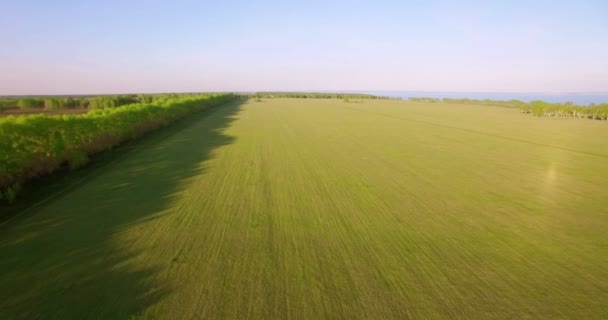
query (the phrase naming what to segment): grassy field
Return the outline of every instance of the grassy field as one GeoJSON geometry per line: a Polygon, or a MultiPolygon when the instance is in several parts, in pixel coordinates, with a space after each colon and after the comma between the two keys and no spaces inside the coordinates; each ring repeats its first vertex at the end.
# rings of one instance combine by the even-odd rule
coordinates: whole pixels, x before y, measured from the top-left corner
{"type": "Polygon", "coordinates": [[[57,194],[0,227],[0,319],[322,319],[608,319],[608,125],[601,121],[535,118],[507,108],[393,101],[344,102],[339,100],[271,99],[261,102],[243,101],[201,113],[119,150],[110,160],[83,171],[66,183],[75,185],[62,192],[50,184],[45,192],[57,194]]]}

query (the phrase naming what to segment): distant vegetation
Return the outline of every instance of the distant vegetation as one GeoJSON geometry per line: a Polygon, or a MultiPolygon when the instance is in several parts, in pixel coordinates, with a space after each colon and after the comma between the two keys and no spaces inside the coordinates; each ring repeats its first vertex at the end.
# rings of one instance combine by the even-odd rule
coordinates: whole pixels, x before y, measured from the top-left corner
{"type": "Polygon", "coordinates": [[[311,99],[342,99],[346,101],[350,99],[395,99],[392,98],[367,94],[347,93],[318,93],[310,92],[312,93],[300,92],[258,92],[256,93],[247,95],[248,97],[261,98],[288,98],[311,99]]]}
{"type": "Polygon", "coordinates": [[[118,107],[129,104],[141,102],[145,103],[149,101],[140,101],[137,96],[98,96],[100,97],[95,97],[89,100],[89,107],[93,109],[115,108],[118,107]]]}
{"type": "Polygon", "coordinates": [[[1,112],[5,110],[8,108],[13,107],[15,104],[16,103],[12,100],[0,100],[0,112],[1,112]]]}
{"type": "Polygon", "coordinates": [[[407,100],[418,102],[446,103],[461,104],[486,105],[495,106],[516,108],[520,108],[526,104],[525,102],[518,100],[510,100],[506,101],[500,100],[492,100],[486,99],[484,100],[466,99],[437,98],[433,98],[424,97],[420,98],[410,98],[407,100]]]}
{"type": "MultiPolygon", "coordinates": [[[[151,102],[130,104],[120,108],[111,108],[127,100],[102,100],[100,109],[85,114],[54,117],[43,115],[33,115],[0,119],[0,178],[0,198],[13,202],[21,184],[36,177],[49,174],[65,165],[72,169],[78,168],[86,163],[90,155],[109,149],[125,141],[139,136],[195,111],[225,102],[233,98],[232,94],[175,97],[169,96],[155,96],[151,102]]],[[[47,107],[54,108],[67,100],[47,99],[47,107]]],[[[38,105],[44,99],[21,99],[31,105],[38,105]]]]}
{"type": "Polygon", "coordinates": [[[438,103],[442,102],[442,100],[437,98],[433,98],[424,97],[420,98],[408,98],[409,101],[418,102],[427,102],[438,103]]]}
{"type": "Polygon", "coordinates": [[[44,107],[45,101],[44,103],[44,99],[38,98],[23,98],[16,101],[16,106],[20,108],[40,108],[44,107]]]}
{"type": "Polygon", "coordinates": [[[408,100],[416,102],[450,103],[461,104],[487,105],[514,108],[519,108],[524,113],[539,117],[567,117],[582,118],[598,120],[608,120],[608,103],[598,104],[591,104],[587,106],[577,105],[571,102],[563,103],[552,103],[541,101],[524,102],[519,100],[507,100],[509,101],[496,100],[453,99],[445,98],[442,99],[422,97],[424,98],[409,98],[408,100]]]}
{"type": "Polygon", "coordinates": [[[79,108],[84,109],[98,109],[115,108],[134,103],[149,103],[170,98],[175,98],[194,95],[194,94],[129,94],[125,95],[110,95],[88,96],[40,96],[18,97],[7,97],[0,99],[0,112],[6,111],[12,109],[22,109],[32,111],[31,113],[43,113],[43,111],[47,111],[79,108]],[[37,112],[36,109],[41,110],[37,112]]]}
{"type": "Polygon", "coordinates": [[[582,106],[571,103],[558,104],[554,103],[549,103],[541,101],[532,101],[532,102],[521,107],[522,112],[534,115],[534,116],[557,117],[565,117],[584,118],[598,120],[608,120],[608,103],[598,104],[600,105],[593,104],[586,106],[582,106]]]}
{"type": "Polygon", "coordinates": [[[67,98],[46,98],[44,101],[44,108],[47,110],[54,110],[68,108],[68,109],[80,107],[88,107],[88,99],[76,99],[69,97],[67,98]]]}

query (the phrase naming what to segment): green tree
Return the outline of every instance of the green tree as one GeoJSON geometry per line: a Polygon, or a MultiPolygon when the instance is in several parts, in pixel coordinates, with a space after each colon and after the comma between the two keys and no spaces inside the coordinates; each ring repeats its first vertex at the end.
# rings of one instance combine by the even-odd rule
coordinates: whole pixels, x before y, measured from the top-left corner
{"type": "Polygon", "coordinates": [[[43,99],[29,98],[22,98],[17,101],[17,106],[20,108],[40,108],[44,107],[44,101],[43,99]]]}
{"type": "Polygon", "coordinates": [[[44,100],[44,108],[47,110],[55,110],[63,108],[63,102],[61,99],[55,98],[48,98],[44,100]]]}

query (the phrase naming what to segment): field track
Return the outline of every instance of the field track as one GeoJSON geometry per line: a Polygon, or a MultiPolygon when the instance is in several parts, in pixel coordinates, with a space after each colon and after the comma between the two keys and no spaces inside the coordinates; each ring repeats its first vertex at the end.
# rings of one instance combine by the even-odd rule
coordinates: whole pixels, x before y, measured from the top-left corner
{"type": "Polygon", "coordinates": [[[0,319],[542,319],[608,319],[608,125],[600,121],[530,117],[508,108],[369,100],[347,103],[339,100],[269,99],[262,102],[240,101],[202,112],[116,151],[116,155],[72,178],[55,191],[49,184],[44,202],[0,227],[0,319]]]}

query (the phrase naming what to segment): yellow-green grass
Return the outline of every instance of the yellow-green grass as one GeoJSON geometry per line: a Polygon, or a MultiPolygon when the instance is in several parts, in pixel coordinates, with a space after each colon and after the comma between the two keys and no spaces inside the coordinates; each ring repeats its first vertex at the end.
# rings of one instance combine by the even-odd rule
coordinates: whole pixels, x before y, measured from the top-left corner
{"type": "Polygon", "coordinates": [[[350,103],[337,100],[269,99],[262,102],[236,102],[193,117],[142,140],[106,164],[86,171],[86,177],[74,179],[74,186],[10,221],[0,229],[0,319],[323,319],[608,319],[608,124],[598,121],[530,117],[508,108],[393,101],[365,101],[350,103]]]}

